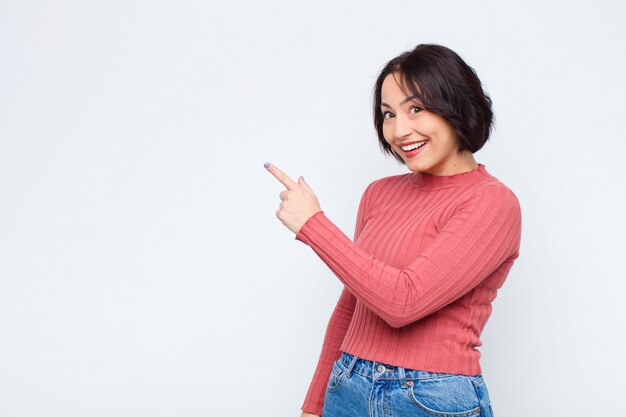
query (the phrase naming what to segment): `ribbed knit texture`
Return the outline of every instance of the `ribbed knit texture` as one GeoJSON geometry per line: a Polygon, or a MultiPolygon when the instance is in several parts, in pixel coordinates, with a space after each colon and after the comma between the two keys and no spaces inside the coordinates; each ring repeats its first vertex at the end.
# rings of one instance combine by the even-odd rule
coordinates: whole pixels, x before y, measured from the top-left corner
{"type": "Polygon", "coordinates": [[[294,237],[312,248],[345,286],[328,323],[317,367],[301,409],[321,416],[326,388],[333,362],[345,351],[365,359],[412,369],[468,375],[480,375],[480,335],[492,311],[491,304],[519,254],[521,235],[521,213],[518,200],[511,190],[487,171],[483,163],[469,172],[446,176],[438,176],[421,173],[411,173],[386,177],[374,181],[367,186],[359,205],[353,242],[319,210],[307,220],[294,237]]]}

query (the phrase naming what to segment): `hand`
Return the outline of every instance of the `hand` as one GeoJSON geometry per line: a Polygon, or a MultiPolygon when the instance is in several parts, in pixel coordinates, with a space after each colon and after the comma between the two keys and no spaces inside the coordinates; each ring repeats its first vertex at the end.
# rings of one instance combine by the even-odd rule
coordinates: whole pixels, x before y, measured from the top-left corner
{"type": "Polygon", "coordinates": [[[305,181],[303,177],[299,177],[298,182],[295,182],[273,164],[266,163],[266,169],[284,185],[288,189],[281,192],[279,196],[282,201],[276,213],[276,217],[288,228],[296,234],[308,219],[313,215],[321,210],[318,200],[314,192],[305,181]]]}
{"type": "Polygon", "coordinates": [[[301,417],[322,417],[315,414],[308,413],[303,411],[301,415],[301,417]]]}

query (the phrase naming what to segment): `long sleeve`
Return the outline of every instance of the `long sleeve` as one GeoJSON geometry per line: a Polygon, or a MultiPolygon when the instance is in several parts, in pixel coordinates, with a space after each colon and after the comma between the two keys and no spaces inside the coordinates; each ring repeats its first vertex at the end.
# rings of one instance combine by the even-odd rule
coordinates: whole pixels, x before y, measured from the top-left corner
{"type": "MultiPolygon", "coordinates": [[[[348,289],[344,286],[337,303],[328,323],[319,360],[303,404],[300,410],[321,416],[322,412],[325,393],[333,362],[339,358],[341,354],[340,347],[351,321],[356,303],[356,298],[350,293],[348,289]]],[[[356,222],[354,237],[355,242],[364,226],[365,220],[366,200],[365,198],[366,192],[364,192],[359,205],[356,222]]]]}
{"type": "Polygon", "coordinates": [[[341,353],[340,346],[342,342],[350,323],[354,309],[356,301],[355,297],[344,287],[334,310],[328,323],[322,349],[316,369],[301,409],[303,411],[322,416],[323,403],[328,380],[330,376],[333,362],[339,358],[341,353]]]}
{"type": "Polygon", "coordinates": [[[467,293],[507,260],[511,261],[518,257],[521,229],[521,213],[518,200],[508,188],[500,186],[485,186],[473,192],[458,205],[455,212],[429,244],[404,269],[397,268],[371,255],[355,244],[320,211],[309,218],[297,233],[295,238],[309,245],[356,298],[394,328],[405,326],[438,310],[467,293]]]}

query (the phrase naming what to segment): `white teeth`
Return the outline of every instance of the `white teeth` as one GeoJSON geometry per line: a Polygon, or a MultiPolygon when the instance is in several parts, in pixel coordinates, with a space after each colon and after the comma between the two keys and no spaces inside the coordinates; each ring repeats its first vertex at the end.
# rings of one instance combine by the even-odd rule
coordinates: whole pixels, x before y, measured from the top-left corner
{"type": "Polygon", "coordinates": [[[421,141],[423,142],[418,142],[410,145],[401,147],[401,149],[405,151],[409,151],[415,149],[416,149],[424,145],[427,141],[421,141]]]}

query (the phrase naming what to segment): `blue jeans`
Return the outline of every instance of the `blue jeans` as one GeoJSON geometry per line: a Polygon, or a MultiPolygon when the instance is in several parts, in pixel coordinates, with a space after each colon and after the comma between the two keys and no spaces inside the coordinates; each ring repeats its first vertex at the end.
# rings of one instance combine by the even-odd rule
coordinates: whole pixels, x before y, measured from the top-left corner
{"type": "Polygon", "coordinates": [[[459,374],[438,373],[409,369],[366,360],[342,351],[341,357],[333,363],[332,371],[327,384],[322,417],[400,417],[409,416],[432,417],[494,417],[487,387],[481,375],[467,376],[459,374]]]}

